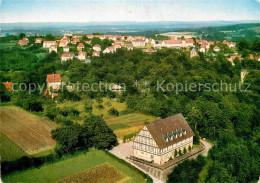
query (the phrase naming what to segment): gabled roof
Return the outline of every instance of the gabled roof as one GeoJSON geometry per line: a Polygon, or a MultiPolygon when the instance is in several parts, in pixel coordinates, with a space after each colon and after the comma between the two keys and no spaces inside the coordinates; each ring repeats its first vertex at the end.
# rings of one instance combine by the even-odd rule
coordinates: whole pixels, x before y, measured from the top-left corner
{"type": "Polygon", "coordinates": [[[85,47],[83,43],[79,43],[77,47],[80,47],[84,48],[85,47]]]}
{"type": "Polygon", "coordinates": [[[96,44],[92,47],[102,47],[98,44],[96,44]]]}
{"type": "Polygon", "coordinates": [[[3,83],[8,91],[11,92],[13,89],[12,84],[14,83],[10,82],[3,82],[3,83]]]}
{"type": "Polygon", "coordinates": [[[47,77],[47,82],[61,82],[61,79],[60,74],[48,74],[47,77]]]}
{"type": "Polygon", "coordinates": [[[167,44],[182,44],[182,40],[164,40],[164,43],[167,44]]]}
{"type": "Polygon", "coordinates": [[[95,50],[92,54],[92,56],[100,56],[100,52],[98,51],[96,52],[95,50]]]}
{"type": "Polygon", "coordinates": [[[194,136],[194,134],[190,127],[185,119],[182,114],[177,114],[173,116],[172,116],[162,119],[160,119],[152,123],[148,124],[146,124],[146,126],[159,148],[162,149],[171,145],[179,142],[183,140],[194,136]],[[169,136],[173,137],[172,140],[169,136]]]}
{"type": "Polygon", "coordinates": [[[78,55],[81,55],[86,56],[86,52],[82,52],[80,51],[79,50],[78,55]]]}
{"type": "Polygon", "coordinates": [[[133,45],[131,44],[126,44],[126,47],[131,48],[133,48],[133,45]]]}
{"type": "Polygon", "coordinates": [[[45,41],[42,43],[56,43],[56,41],[45,41]]]}
{"type": "Polygon", "coordinates": [[[74,56],[73,53],[64,53],[63,52],[62,57],[73,57],[74,56]]]}

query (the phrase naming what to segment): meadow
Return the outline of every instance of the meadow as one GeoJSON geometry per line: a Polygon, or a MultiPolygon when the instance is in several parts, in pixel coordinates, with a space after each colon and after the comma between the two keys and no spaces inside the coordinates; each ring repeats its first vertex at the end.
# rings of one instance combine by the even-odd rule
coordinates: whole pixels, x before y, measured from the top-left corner
{"type": "Polygon", "coordinates": [[[0,43],[0,49],[10,49],[17,45],[17,44],[16,40],[15,42],[4,43],[0,43]]]}
{"type": "MultiPolygon", "coordinates": [[[[116,177],[124,178],[125,182],[139,182],[137,183],[145,182],[145,180],[141,174],[140,174],[134,169],[122,163],[113,157],[109,155],[103,151],[93,149],[85,154],[75,155],[66,159],[56,162],[56,163],[44,165],[39,168],[35,168],[22,171],[18,172],[2,177],[3,182],[36,182],[52,182],[58,180],[58,183],[62,179],[66,178],[70,180],[71,176],[77,177],[84,172],[82,176],[87,176],[86,174],[93,174],[89,171],[97,170],[99,173],[104,167],[101,165],[108,164],[110,171],[117,171],[116,177]],[[97,169],[98,164],[102,167],[101,170],[97,169]],[[126,176],[129,178],[125,180],[126,176]]],[[[107,179],[107,180],[111,180],[113,177],[107,175],[103,177],[107,179]]],[[[97,179],[98,172],[92,179],[97,179]]],[[[76,180],[76,178],[73,179],[76,180]]]]}
{"type": "MultiPolygon", "coordinates": [[[[95,115],[102,116],[109,126],[114,132],[117,136],[118,138],[123,139],[125,135],[126,136],[130,134],[136,133],[140,130],[141,130],[145,123],[149,123],[155,121],[156,117],[153,116],[140,113],[133,113],[125,114],[127,107],[125,103],[121,103],[117,101],[117,99],[102,98],[104,100],[100,103],[93,99],[92,112],[95,115]],[[109,108],[114,108],[119,111],[119,116],[111,116],[108,112],[109,108]],[[99,108],[100,104],[104,108],[99,108]]],[[[84,118],[89,115],[89,113],[84,111],[84,106],[85,102],[83,99],[82,101],[74,102],[70,101],[66,101],[58,105],[59,108],[72,108],[76,109],[80,112],[79,116],[71,116],[71,119],[76,122],[80,124],[83,124],[84,118]]]]}
{"type": "Polygon", "coordinates": [[[9,161],[17,159],[23,156],[26,156],[27,154],[13,142],[7,137],[4,134],[0,133],[0,143],[1,141],[0,152],[1,160],[4,161],[9,161]]]}

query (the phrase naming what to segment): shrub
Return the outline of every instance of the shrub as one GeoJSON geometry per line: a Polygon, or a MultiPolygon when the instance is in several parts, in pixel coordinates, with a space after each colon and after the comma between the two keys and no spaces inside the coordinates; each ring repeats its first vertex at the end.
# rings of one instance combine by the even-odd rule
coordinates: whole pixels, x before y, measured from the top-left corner
{"type": "Polygon", "coordinates": [[[102,103],[103,101],[103,99],[101,98],[97,98],[96,101],[98,103],[102,103]]]}
{"type": "Polygon", "coordinates": [[[179,152],[179,156],[183,155],[182,154],[182,152],[180,148],[178,154],[179,152]]]}
{"type": "Polygon", "coordinates": [[[188,149],[189,153],[191,150],[191,146],[189,146],[188,149]]]}
{"type": "Polygon", "coordinates": [[[186,146],[183,151],[183,154],[186,154],[187,152],[186,146]]]}
{"type": "Polygon", "coordinates": [[[100,104],[100,105],[97,106],[98,109],[101,110],[99,109],[104,109],[104,106],[100,104]]]}
{"type": "Polygon", "coordinates": [[[114,109],[116,108],[112,108],[108,110],[108,113],[113,116],[118,116],[119,114],[118,110],[114,109]]]}
{"type": "Polygon", "coordinates": [[[84,105],[84,111],[86,112],[90,112],[88,113],[92,112],[93,107],[92,109],[93,101],[91,100],[87,100],[84,105]]]}
{"type": "Polygon", "coordinates": [[[177,157],[178,153],[176,149],[175,148],[174,157],[177,157]]]}

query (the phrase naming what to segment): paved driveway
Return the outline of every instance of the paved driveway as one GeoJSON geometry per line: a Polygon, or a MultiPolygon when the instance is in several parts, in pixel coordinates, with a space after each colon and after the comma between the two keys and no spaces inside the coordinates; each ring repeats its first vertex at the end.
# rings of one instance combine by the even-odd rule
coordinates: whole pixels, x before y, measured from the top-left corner
{"type": "MultiPolygon", "coordinates": [[[[161,183],[165,182],[166,178],[167,178],[167,174],[171,171],[173,167],[163,170],[162,170],[139,163],[134,163],[125,157],[128,157],[133,156],[133,150],[132,145],[133,147],[133,141],[121,144],[119,144],[116,148],[115,146],[112,150],[108,151],[113,154],[119,158],[124,160],[128,162],[140,170],[147,174],[153,179],[154,183],[161,183]]],[[[213,146],[208,142],[206,141],[201,139],[200,141],[204,144],[205,148],[201,153],[202,155],[207,156],[209,149],[213,146]]],[[[196,158],[198,154],[188,158],[191,159],[196,158]]]]}

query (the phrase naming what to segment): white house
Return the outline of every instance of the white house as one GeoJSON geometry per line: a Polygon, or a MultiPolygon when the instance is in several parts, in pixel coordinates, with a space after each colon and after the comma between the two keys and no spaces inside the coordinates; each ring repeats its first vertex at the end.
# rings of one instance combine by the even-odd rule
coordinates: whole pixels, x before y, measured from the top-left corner
{"type": "Polygon", "coordinates": [[[49,48],[54,45],[55,46],[56,45],[56,41],[44,41],[43,44],[43,48],[49,48]]]}
{"type": "Polygon", "coordinates": [[[116,50],[117,49],[113,46],[109,46],[111,47],[107,47],[103,52],[104,53],[114,53],[116,50]]]}
{"type": "Polygon", "coordinates": [[[205,45],[201,45],[199,51],[205,53],[206,51],[206,46],[205,45]]]}
{"type": "Polygon", "coordinates": [[[132,40],[132,43],[134,47],[144,47],[145,45],[145,40],[141,39],[134,39],[136,40],[132,40]]]}
{"type": "Polygon", "coordinates": [[[69,48],[70,50],[69,46],[65,46],[64,48],[63,46],[63,52],[69,52],[69,48]]]}
{"type": "Polygon", "coordinates": [[[125,46],[128,51],[131,50],[133,50],[133,45],[132,44],[128,44],[125,46]]]}
{"type": "Polygon", "coordinates": [[[59,44],[59,47],[63,47],[67,46],[68,42],[65,40],[61,40],[59,44]]]}
{"type": "Polygon", "coordinates": [[[78,59],[81,60],[85,60],[86,58],[86,54],[87,56],[86,52],[79,51],[78,54],[78,59]]]}
{"type": "Polygon", "coordinates": [[[100,52],[101,50],[101,46],[99,44],[95,44],[93,47],[93,50],[97,52],[100,52]]]}
{"type": "Polygon", "coordinates": [[[219,52],[220,50],[221,49],[217,46],[216,46],[212,49],[216,52],[219,52]]]}
{"type": "Polygon", "coordinates": [[[35,41],[35,43],[42,43],[42,38],[36,38],[35,41]]]}
{"type": "Polygon", "coordinates": [[[171,159],[176,158],[176,152],[182,152],[187,151],[192,148],[193,144],[193,140],[194,134],[192,130],[185,119],[182,114],[176,114],[176,115],[168,117],[164,119],[159,119],[152,123],[146,124],[140,132],[136,136],[133,143],[134,157],[140,159],[158,164],[163,164],[171,159]]]}
{"type": "Polygon", "coordinates": [[[56,45],[52,45],[51,47],[50,45],[49,52],[52,52],[53,51],[57,53],[57,46],[56,45]]]}
{"type": "Polygon", "coordinates": [[[72,60],[74,56],[74,54],[72,53],[63,53],[61,57],[61,61],[63,61],[72,60]]]}
{"type": "Polygon", "coordinates": [[[100,56],[100,52],[99,51],[95,51],[92,53],[92,57],[93,56],[99,57],[100,56]]]}

